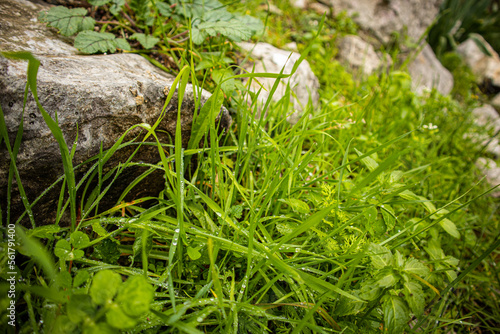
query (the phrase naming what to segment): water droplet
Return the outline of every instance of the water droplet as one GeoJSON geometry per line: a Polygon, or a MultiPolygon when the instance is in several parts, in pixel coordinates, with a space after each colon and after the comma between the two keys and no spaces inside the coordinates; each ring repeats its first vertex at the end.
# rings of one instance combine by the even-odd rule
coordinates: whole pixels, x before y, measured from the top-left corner
{"type": "Polygon", "coordinates": [[[300,248],[296,248],[295,251],[296,252],[300,252],[300,248]]]}
{"type": "Polygon", "coordinates": [[[175,228],[175,233],[179,233],[180,231],[181,230],[177,228],[176,230],[175,228]]]}
{"type": "Polygon", "coordinates": [[[197,322],[202,322],[203,320],[203,318],[202,317],[198,317],[197,320],[197,322]]]}

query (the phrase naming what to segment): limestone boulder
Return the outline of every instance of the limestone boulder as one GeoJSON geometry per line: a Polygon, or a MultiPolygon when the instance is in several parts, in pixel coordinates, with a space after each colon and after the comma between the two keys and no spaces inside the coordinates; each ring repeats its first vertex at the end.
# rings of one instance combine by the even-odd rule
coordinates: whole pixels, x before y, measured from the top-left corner
{"type": "Polygon", "coordinates": [[[390,41],[394,33],[402,35],[407,34],[411,41],[416,42],[432,22],[438,13],[442,0],[359,0],[355,1],[349,0],[328,0],[336,16],[342,11],[346,11],[362,29],[370,33],[379,39],[382,43],[386,43],[390,41]]]}
{"type": "MultiPolygon", "coordinates": [[[[479,158],[475,164],[476,166],[486,178],[486,182],[488,182],[489,186],[492,187],[496,186],[500,184],[500,168],[493,159],[486,158],[479,158]]],[[[499,198],[500,196],[500,190],[497,188],[491,195],[491,196],[499,198]]]]}
{"type": "Polygon", "coordinates": [[[470,38],[468,39],[457,47],[457,52],[462,56],[466,63],[477,77],[478,81],[488,90],[499,93],[500,89],[500,58],[497,52],[479,35],[475,35],[474,38],[470,38]],[[489,55],[482,51],[478,44],[479,43],[484,47],[485,47],[489,55]]]}
{"type": "MultiPolygon", "coordinates": [[[[281,79],[279,86],[272,98],[275,102],[279,100],[284,96],[288,83],[297,97],[292,99],[296,112],[288,117],[288,121],[293,124],[297,122],[303,109],[311,98],[313,105],[317,104],[319,97],[318,89],[319,87],[319,81],[312,71],[308,62],[304,59],[293,75],[289,78],[281,79]]],[[[251,52],[251,61],[244,64],[244,68],[250,72],[255,65],[254,73],[260,73],[264,72],[271,73],[280,73],[284,67],[283,74],[290,74],[295,64],[300,59],[300,54],[293,52],[283,50],[266,43],[259,43],[255,44],[249,43],[239,43],[239,45],[245,52],[251,52]]],[[[262,85],[266,90],[262,89],[258,98],[262,102],[267,100],[271,89],[275,82],[274,78],[257,78],[259,84],[254,80],[250,88],[254,92],[260,91],[262,85]]]]}
{"type": "Polygon", "coordinates": [[[382,61],[375,51],[372,45],[364,41],[361,37],[353,35],[347,35],[339,40],[337,46],[339,50],[338,53],[338,57],[341,62],[352,70],[359,71],[365,75],[369,75],[380,69],[383,64],[382,61]]]}
{"type": "Polygon", "coordinates": [[[412,77],[412,81],[413,89],[418,93],[422,93],[424,89],[429,89],[436,88],[441,94],[446,95],[451,92],[454,83],[452,74],[439,62],[432,49],[428,44],[426,44],[421,51],[411,63],[407,69],[412,77]]]}
{"type": "MultiPolygon", "coordinates": [[[[165,105],[166,96],[172,88],[174,77],[156,68],[141,56],[133,54],[122,54],[89,56],[79,55],[72,46],[37,21],[38,12],[45,7],[20,0],[3,0],[0,4],[0,13],[14,13],[10,16],[0,15],[0,44],[3,50],[29,50],[40,62],[37,84],[40,103],[54,120],[57,111],[57,120],[68,146],[77,143],[72,165],[79,166],[76,170],[77,181],[86,174],[92,164],[85,161],[98,154],[101,146],[105,150],[109,149],[124,132],[134,125],[142,123],[153,125],[164,109],[164,115],[156,131],[162,143],[171,143],[175,133],[178,101],[176,92],[169,104],[165,105]]],[[[2,108],[11,145],[15,139],[19,126],[23,122],[24,131],[16,163],[28,200],[32,202],[58,178],[64,173],[59,147],[41,115],[31,93],[28,96],[26,107],[23,114],[23,96],[26,83],[27,62],[0,58],[0,104],[2,108]]],[[[147,164],[156,164],[160,159],[157,147],[142,145],[134,157],[135,167],[127,168],[114,182],[100,208],[105,209],[114,205],[124,189],[134,181],[140,174],[148,169],[147,164]]],[[[193,86],[188,85],[181,109],[181,126],[184,146],[189,140],[193,114],[211,95],[205,91],[193,92],[193,86]],[[195,94],[199,102],[195,102],[195,94]]],[[[33,209],[36,223],[41,225],[54,222],[60,188],[60,184],[46,193],[33,209]]],[[[124,200],[131,200],[146,196],[156,196],[164,187],[165,182],[160,172],[154,172],[133,189],[124,200]]],[[[3,142],[0,146],[0,196],[3,215],[6,213],[7,181],[10,159],[3,142]]],[[[128,145],[117,151],[104,167],[104,173],[127,160],[138,146],[128,145]]],[[[12,219],[16,219],[24,210],[15,181],[12,193],[12,219]]],[[[223,107],[218,118],[220,129],[227,129],[232,121],[228,113],[223,107]]],[[[143,138],[145,131],[137,128],[126,139],[143,138]]]]}

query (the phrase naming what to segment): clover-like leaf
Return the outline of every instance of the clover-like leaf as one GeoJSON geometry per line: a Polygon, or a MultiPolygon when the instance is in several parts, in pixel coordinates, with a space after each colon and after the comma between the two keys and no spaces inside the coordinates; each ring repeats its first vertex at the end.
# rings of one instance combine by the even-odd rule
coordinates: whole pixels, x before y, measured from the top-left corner
{"type": "Polygon", "coordinates": [[[73,280],[73,287],[75,287],[75,288],[80,286],[87,281],[90,277],[90,275],[88,271],[86,270],[79,270],[73,280]]]}
{"type": "Polygon", "coordinates": [[[113,299],[117,292],[119,287],[122,282],[120,275],[110,270],[104,270],[99,272],[94,276],[92,284],[90,290],[90,294],[94,302],[98,305],[102,305],[109,301],[113,299]]]}
{"type": "Polygon", "coordinates": [[[66,36],[70,36],[78,32],[92,30],[95,24],[95,20],[87,16],[86,18],[87,10],[83,8],[78,8],[68,9],[67,7],[57,6],[58,7],[53,7],[47,12],[40,12],[39,18],[42,22],[46,22],[49,26],[54,27],[59,29],[62,35],[66,36]]]}
{"type": "Polygon", "coordinates": [[[147,312],[154,297],[154,288],[149,284],[144,276],[132,276],[122,286],[116,300],[126,315],[133,317],[138,317],[147,312]]]}
{"type": "Polygon", "coordinates": [[[82,248],[86,246],[90,241],[88,236],[84,233],[80,231],[76,231],[72,233],[70,237],[71,244],[72,244],[74,248],[82,248]]]}
{"type": "Polygon", "coordinates": [[[137,324],[137,320],[135,318],[128,316],[120,306],[116,303],[111,303],[109,310],[106,314],[106,318],[109,325],[119,329],[127,329],[131,328],[137,324]]]}
{"type": "Polygon", "coordinates": [[[201,254],[196,248],[190,247],[187,248],[187,253],[189,257],[193,260],[196,260],[200,258],[201,256],[201,254]]]}
{"type": "Polygon", "coordinates": [[[139,41],[140,44],[146,49],[150,49],[154,47],[160,40],[160,39],[151,35],[146,35],[142,33],[135,33],[129,38],[131,39],[139,41]]]}
{"type": "Polygon", "coordinates": [[[54,254],[62,260],[65,261],[69,261],[83,257],[84,253],[82,250],[72,250],[70,243],[66,240],[62,239],[57,242],[54,250],[54,254]]]}

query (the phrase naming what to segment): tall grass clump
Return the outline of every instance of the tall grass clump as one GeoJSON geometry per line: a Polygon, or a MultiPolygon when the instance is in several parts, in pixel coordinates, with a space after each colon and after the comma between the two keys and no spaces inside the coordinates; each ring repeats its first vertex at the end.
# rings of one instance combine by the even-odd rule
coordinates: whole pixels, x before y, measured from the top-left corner
{"type": "MultiPolygon", "coordinates": [[[[498,324],[498,294],[493,284],[498,281],[495,250],[499,246],[497,204],[487,193],[491,191],[477,176],[474,162],[482,150],[465,135],[475,129],[467,105],[429,90],[419,97],[411,91],[411,79],[406,73],[395,71],[357,81],[329,57],[318,57],[311,53],[330,51],[322,26],[321,20],[302,56],[310,58],[323,86],[319,106],[308,103],[296,125],[285,121],[294,110],[291,86],[277,102],[271,100],[279,81],[290,75],[265,73],[232,74],[236,67],[217,68],[228,72],[222,76],[206,73],[191,55],[211,48],[210,42],[184,53],[174,85],[179,97],[178,114],[188,80],[199,89],[211,78],[212,96],[196,113],[188,146],[182,147],[179,115],[172,144],[158,141],[157,123],[136,125],[144,131],[135,140],[126,142],[125,134],[113,146],[87,162],[89,173],[77,181],[71,159],[73,151],[63,140],[59,142],[62,154],[68,154],[69,161],[64,160],[65,173],[54,186],[62,189],[56,215],[61,218],[65,210],[82,210],[81,219],[44,226],[18,227],[18,301],[17,328],[20,332],[85,333],[145,332],[150,333],[386,333],[494,331],[498,324]],[[134,167],[133,157],[104,173],[110,158],[117,150],[130,146],[150,145],[158,149],[158,164],[150,164],[144,175],[161,170],[164,189],[156,197],[138,198],[131,202],[121,201],[135,187],[140,187],[141,177],[125,191],[111,210],[99,210],[99,204],[122,171],[134,167]],[[259,102],[257,94],[245,89],[261,76],[277,79],[264,103],[259,102]],[[227,134],[219,133],[216,118],[223,104],[232,111],[234,124],[227,134]],[[75,201],[73,192],[85,190],[81,200],[75,201]],[[248,79],[245,86],[235,82],[242,78],[248,79]]],[[[29,55],[28,86],[36,99],[36,59],[29,55]]],[[[10,146],[2,113],[0,127],[3,140],[14,162],[18,144],[10,146]]],[[[59,135],[57,121],[46,119],[55,137],[59,135]]],[[[36,203],[25,200],[26,213],[36,210],[36,203]]],[[[6,251],[2,253],[2,264],[8,260],[6,251]]],[[[11,179],[17,176],[13,162],[11,179]]],[[[174,88],[164,104],[169,104],[174,88]]]]}

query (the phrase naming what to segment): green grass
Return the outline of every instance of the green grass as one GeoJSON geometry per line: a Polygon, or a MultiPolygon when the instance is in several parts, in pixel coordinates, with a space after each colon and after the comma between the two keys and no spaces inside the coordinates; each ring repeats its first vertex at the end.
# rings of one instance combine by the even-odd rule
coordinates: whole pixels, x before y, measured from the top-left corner
{"type": "MultiPolygon", "coordinates": [[[[330,36],[335,21],[327,21],[322,31],[320,22],[304,45],[309,45],[308,58],[322,85],[319,107],[307,106],[297,125],[287,124],[285,116],[294,111],[289,92],[279,102],[268,101],[265,117],[257,103],[247,103],[247,93],[240,89],[222,101],[222,81],[205,82],[214,94],[195,120],[189,146],[182,149],[179,126],[173,143],[158,143],[155,132],[157,124],[143,127],[145,135],[135,142],[123,142],[124,135],[115,145],[87,163],[93,171],[83,180],[74,180],[72,161],[65,161],[65,174],[55,186],[62,189],[56,216],[61,217],[64,210],[82,209],[81,221],[62,222],[52,225],[17,229],[21,244],[17,251],[20,276],[17,325],[20,332],[69,332],[264,333],[492,332],[498,329],[498,245],[498,202],[485,194],[489,187],[480,181],[474,163],[482,149],[463,136],[470,131],[483,131],[474,127],[470,114],[475,99],[455,100],[432,91],[418,97],[412,93],[409,75],[398,71],[357,81],[332,59],[335,52],[330,36]],[[100,213],[98,203],[107,193],[106,181],[114,180],[126,169],[134,167],[133,158],[103,175],[103,167],[116,150],[137,144],[157,146],[159,162],[147,171],[162,170],[165,190],[153,198],[138,198],[128,204],[119,200],[114,208],[100,213]],[[234,124],[226,137],[218,134],[215,118],[222,102],[232,110],[234,124]],[[87,189],[79,204],[73,197],[75,192],[87,189]]],[[[194,59],[185,54],[177,79],[180,100],[188,79],[199,87],[203,82],[194,59]]],[[[275,25],[266,38],[273,39],[287,29],[275,25]]],[[[28,81],[33,84],[36,62],[31,59],[28,81]]],[[[36,210],[36,203],[26,201],[27,212],[36,210]]],[[[284,7],[286,17],[299,17],[288,7],[284,7]]],[[[8,143],[4,125],[0,124],[4,146],[8,143]]],[[[2,285],[2,306],[5,302],[7,285],[2,285]]],[[[195,48],[199,53],[211,48],[212,44],[195,48]]],[[[60,141],[63,154],[73,151],[60,141]]],[[[57,137],[57,124],[47,119],[57,137]]],[[[259,75],[241,74],[254,81],[259,75]]],[[[300,30],[300,18],[293,25],[300,30]]],[[[2,264],[8,260],[4,250],[2,264]]]]}

